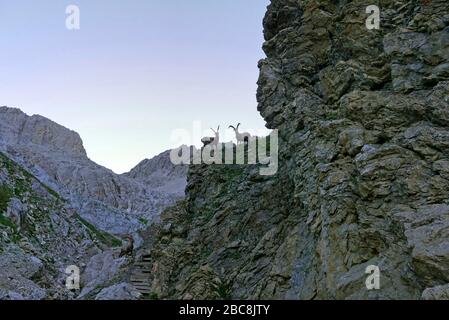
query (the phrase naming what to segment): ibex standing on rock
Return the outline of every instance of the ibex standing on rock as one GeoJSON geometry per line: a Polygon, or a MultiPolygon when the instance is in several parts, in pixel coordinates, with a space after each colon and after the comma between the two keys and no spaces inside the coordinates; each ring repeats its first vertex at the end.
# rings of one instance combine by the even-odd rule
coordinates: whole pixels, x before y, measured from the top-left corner
{"type": "Polygon", "coordinates": [[[134,240],[132,236],[130,235],[125,235],[124,237],[127,241],[124,246],[122,246],[120,253],[120,257],[131,255],[132,255],[134,247],[134,240]]]}
{"type": "Polygon", "coordinates": [[[249,142],[250,138],[251,138],[251,134],[247,132],[241,133],[240,134],[239,129],[240,123],[238,123],[237,127],[231,126],[228,127],[231,128],[234,130],[236,136],[237,142],[237,144],[242,143],[249,142]]]}
{"type": "Polygon", "coordinates": [[[215,130],[211,128],[215,135],[215,137],[206,137],[202,139],[201,140],[204,146],[210,145],[212,146],[216,146],[219,144],[220,140],[219,131],[220,127],[219,125],[216,131],[215,130]]]}

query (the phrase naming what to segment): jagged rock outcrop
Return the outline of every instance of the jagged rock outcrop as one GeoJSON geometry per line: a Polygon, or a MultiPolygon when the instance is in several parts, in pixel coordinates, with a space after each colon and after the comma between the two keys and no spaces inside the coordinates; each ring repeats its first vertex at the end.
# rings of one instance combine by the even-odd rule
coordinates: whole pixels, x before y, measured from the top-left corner
{"type": "MultiPolygon", "coordinates": [[[[117,286],[118,284],[122,284],[130,277],[126,275],[132,260],[127,257],[120,257],[117,250],[106,250],[91,257],[83,271],[83,276],[81,280],[81,291],[77,297],[77,299],[85,300],[96,299],[100,297],[106,297],[106,294],[109,290],[102,292],[105,289],[117,286]]],[[[116,290],[112,290],[114,293],[116,290]]]]}
{"type": "Polygon", "coordinates": [[[441,286],[437,286],[430,288],[428,288],[423,292],[422,297],[425,300],[449,300],[449,285],[443,285],[441,286]]]}
{"type": "Polygon", "coordinates": [[[95,300],[136,300],[140,298],[140,294],[133,286],[128,283],[124,282],[105,288],[96,296],[95,300]]]}
{"type": "MultiPolygon", "coordinates": [[[[103,230],[116,234],[132,233],[147,227],[148,223],[166,207],[175,203],[183,194],[178,190],[173,195],[167,192],[172,184],[176,185],[177,181],[166,179],[167,187],[161,179],[157,186],[148,182],[145,177],[151,178],[157,174],[146,171],[145,176],[139,168],[132,172],[141,177],[142,181],[133,178],[134,174],[126,175],[119,175],[91,161],[87,156],[80,138],[78,134],[55,123],[41,116],[29,116],[18,109],[0,107],[0,149],[29,170],[41,180],[69,200],[76,209],[80,211],[83,218],[103,230]]],[[[156,161],[148,168],[160,172],[156,166],[161,162],[156,161]]]]}
{"type": "Polygon", "coordinates": [[[47,299],[71,299],[75,295],[65,288],[65,269],[72,264],[81,267],[86,264],[91,256],[119,241],[113,237],[97,230],[83,220],[59,195],[5,155],[0,152],[0,299],[30,299],[34,300],[47,299]]]}
{"type": "Polygon", "coordinates": [[[272,0],[264,20],[266,58],[259,63],[258,108],[270,128],[280,130],[279,171],[275,177],[261,177],[254,166],[192,166],[189,173],[186,202],[165,212],[152,245],[152,289],[158,298],[329,299],[426,299],[446,297],[449,278],[449,74],[449,3],[445,0],[419,1],[380,1],[381,21],[379,30],[368,30],[365,26],[367,2],[362,1],[338,2],[327,0],[272,0]],[[365,285],[366,269],[371,264],[380,269],[380,290],[368,290],[365,285]]]}

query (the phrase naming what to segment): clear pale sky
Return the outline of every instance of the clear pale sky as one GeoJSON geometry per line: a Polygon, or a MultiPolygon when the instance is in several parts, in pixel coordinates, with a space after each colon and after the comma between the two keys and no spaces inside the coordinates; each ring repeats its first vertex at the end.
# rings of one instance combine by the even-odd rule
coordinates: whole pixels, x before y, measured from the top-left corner
{"type": "Polygon", "coordinates": [[[174,146],[170,138],[173,130],[181,128],[192,131],[192,122],[199,119],[205,128],[221,126],[224,134],[228,125],[241,122],[244,129],[263,129],[265,123],[257,111],[256,95],[258,72],[257,61],[265,56],[261,48],[263,42],[262,21],[269,0],[84,0],[73,1],[53,0],[0,0],[0,105],[21,108],[25,113],[43,115],[79,133],[90,158],[100,164],[120,173],[127,171],[141,161],[174,146]],[[73,31],[65,29],[66,5],[78,4],[81,14],[81,30],[73,31]]]}

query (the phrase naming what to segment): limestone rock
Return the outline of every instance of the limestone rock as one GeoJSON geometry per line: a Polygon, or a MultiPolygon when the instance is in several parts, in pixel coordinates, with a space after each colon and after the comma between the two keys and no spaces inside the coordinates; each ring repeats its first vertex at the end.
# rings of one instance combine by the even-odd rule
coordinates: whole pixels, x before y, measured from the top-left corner
{"type": "Polygon", "coordinates": [[[422,299],[427,300],[449,300],[449,284],[445,284],[447,285],[436,286],[431,288],[427,288],[423,293],[422,295],[422,299]]]}
{"type": "Polygon", "coordinates": [[[114,278],[118,276],[122,267],[128,263],[127,259],[125,257],[117,258],[113,250],[109,250],[98,254],[90,258],[84,271],[81,276],[81,282],[82,290],[77,299],[85,299],[87,296],[92,294],[94,290],[98,290],[98,288],[103,288],[107,286],[107,284],[114,280],[114,278]]]}
{"type": "Polygon", "coordinates": [[[449,76],[447,72],[449,36],[449,4],[446,0],[418,1],[383,1],[381,9],[381,29],[368,31],[365,26],[367,4],[361,1],[341,2],[326,0],[272,0],[264,20],[265,41],[263,48],[268,58],[259,61],[258,109],[270,128],[279,130],[279,169],[276,176],[254,179],[258,169],[250,166],[193,166],[189,169],[186,202],[163,213],[162,222],[151,246],[153,269],[152,288],[161,298],[306,299],[398,299],[445,298],[449,266],[449,218],[448,213],[449,185],[449,76]],[[380,290],[369,290],[366,286],[367,268],[372,265],[380,268],[380,290]]]}
{"type": "Polygon", "coordinates": [[[121,283],[105,288],[95,297],[95,300],[136,300],[140,298],[140,293],[128,283],[121,283]]]}
{"type": "Polygon", "coordinates": [[[82,266],[89,257],[98,252],[107,244],[102,242],[107,238],[99,238],[99,232],[84,223],[78,212],[71,210],[59,195],[32,175],[17,163],[0,152],[0,273],[0,295],[6,299],[70,299],[71,294],[65,287],[65,269],[72,265],[82,266]]]}

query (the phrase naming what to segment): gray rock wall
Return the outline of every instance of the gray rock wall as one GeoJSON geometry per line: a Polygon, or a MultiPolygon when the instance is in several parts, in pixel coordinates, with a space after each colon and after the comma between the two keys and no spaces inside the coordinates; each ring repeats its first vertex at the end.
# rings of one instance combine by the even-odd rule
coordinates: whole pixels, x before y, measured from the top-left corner
{"type": "Polygon", "coordinates": [[[449,142],[449,4],[446,0],[418,1],[380,1],[381,18],[379,30],[368,30],[365,25],[367,1],[272,0],[264,20],[266,59],[259,62],[258,109],[270,128],[280,130],[280,169],[275,177],[262,178],[252,167],[195,166],[190,169],[186,203],[166,212],[153,248],[154,277],[152,284],[156,296],[174,298],[384,299],[415,299],[447,296],[449,277],[449,142]],[[370,264],[380,268],[380,290],[367,290],[365,270],[370,264]]]}

